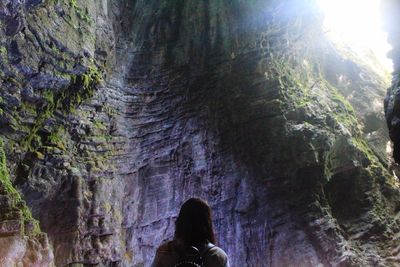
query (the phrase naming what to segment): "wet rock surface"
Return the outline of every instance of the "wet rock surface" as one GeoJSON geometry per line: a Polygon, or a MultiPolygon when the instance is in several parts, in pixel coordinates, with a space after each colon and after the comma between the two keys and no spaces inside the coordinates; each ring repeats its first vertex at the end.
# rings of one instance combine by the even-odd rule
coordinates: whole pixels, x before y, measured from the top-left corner
{"type": "MultiPolygon", "coordinates": [[[[398,258],[400,193],[396,181],[386,170],[385,133],[382,129],[383,114],[379,103],[371,109],[368,103],[385,92],[383,79],[360,64],[343,58],[322,35],[320,14],[313,1],[120,1],[0,1],[1,37],[0,59],[1,71],[0,132],[4,140],[8,167],[13,185],[18,189],[52,245],[55,265],[148,266],[159,244],[172,237],[176,215],[183,200],[193,196],[203,197],[212,206],[219,245],[230,255],[232,266],[397,266],[398,258]]],[[[2,220],[0,228],[12,232],[19,224],[2,220]]],[[[0,242],[12,242],[0,236],[0,242]]],[[[13,262],[11,255],[2,257],[13,262]]]]}
{"type": "Polygon", "coordinates": [[[395,27],[399,20],[397,14],[396,16],[396,11],[399,10],[400,6],[396,1],[385,1],[383,7],[383,13],[385,17],[385,28],[388,33],[388,42],[392,45],[392,49],[389,55],[392,59],[394,64],[394,70],[392,84],[388,90],[387,95],[385,99],[385,112],[387,123],[390,133],[390,137],[393,142],[393,156],[394,160],[398,163],[400,162],[400,142],[399,97],[399,71],[400,67],[399,62],[399,35],[400,37],[399,29],[395,27]]]}

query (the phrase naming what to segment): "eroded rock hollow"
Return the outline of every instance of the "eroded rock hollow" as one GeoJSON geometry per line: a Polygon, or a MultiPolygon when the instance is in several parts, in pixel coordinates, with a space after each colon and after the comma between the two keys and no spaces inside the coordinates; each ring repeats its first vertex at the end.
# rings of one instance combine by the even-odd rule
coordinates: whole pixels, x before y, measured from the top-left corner
{"type": "Polygon", "coordinates": [[[160,1],[150,0],[85,1],[81,0],[0,0],[0,132],[2,140],[0,154],[0,265],[47,266],[149,266],[158,245],[173,236],[175,218],[182,202],[192,196],[202,197],[211,204],[219,244],[230,256],[232,266],[396,266],[400,265],[399,234],[400,193],[397,178],[390,173],[386,150],[389,139],[383,112],[383,98],[388,85],[385,79],[366,65],[340,50],[325,37],[322,30],[322,14],[313,0],[211,0],[160,1]]]}

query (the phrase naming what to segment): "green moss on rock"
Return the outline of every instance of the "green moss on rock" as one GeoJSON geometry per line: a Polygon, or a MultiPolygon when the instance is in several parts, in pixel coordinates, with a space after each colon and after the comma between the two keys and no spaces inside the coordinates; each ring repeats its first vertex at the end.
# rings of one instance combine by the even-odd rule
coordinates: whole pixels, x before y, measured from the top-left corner
{"type": "Polygon", "coordinates": [[[0,217],[3,220],[8,220],[12,219],[16,220],[21,220],[22,225],[21,234],[26,235],[33,236],[41,233],[38,221],[34,219],[30,211],[25,202],[21,197],[17,190],[13,186],[10,179],[6,163],[6,158],[5,153],[3,147],[3,142],[0,138],[0,195],[6,196],[8,199],[8,206],[0,206],[1,210],[2,209],[0,217]]]}
{"type": "Polygon", "coordinates": [[[83,8],[78,5],[77,0],[70,0],[69,3],[70,7],[74,10],[75,10],[76,14],[77,15],[79,19],[83,20],[85,22],[90,24],[92,21],[92,20],[89,15],[87,8],[83,8]]]}
{"type": "Polygon", "coordinates": [[[42,136],[38,135],[38,131],[45,125],[46,120],[54,116],[54,112],[58,110],[62,111],[66,115],[74,112],[77,106],[79,106],[84,101],[93,97],[96,87],[102,80],[101,75],[95,66],[87,67],[87,71],[82,74],[72,75],[70,77],[70,82],[68,87],[61,92],[55,93],[50,90],[46,90],[42,93],[42,97],[45,103],[45,104],[37,108],[36,112],[37,116],[34,125],[29,131],[28,135],[21,141],[21,145],[24,149],[24,150],[33,152],[43,144],[42,136]]]}
{"type": "Polygon", "coordinates": [[[65,150],[65,131],[63,127],[61,126],[60,126],[54,130],[48,137],[46,141],[51,145],[56,147],[62,150],[65,150]]]}
{"type": "Polygon", "coordinates": [[[60,109],[66,112],[73,112],[77,106],[78,106],[84,101],[92,97],[93,97],[96,86],[102,81],[101,75],[98,70],[94,67],[89,67],[87,71],[83,74],[77,75],[72,75],[70,78],[70,85],[67,90],[63,91],[60,96],[56,96],[60,104],[60,109]]]}

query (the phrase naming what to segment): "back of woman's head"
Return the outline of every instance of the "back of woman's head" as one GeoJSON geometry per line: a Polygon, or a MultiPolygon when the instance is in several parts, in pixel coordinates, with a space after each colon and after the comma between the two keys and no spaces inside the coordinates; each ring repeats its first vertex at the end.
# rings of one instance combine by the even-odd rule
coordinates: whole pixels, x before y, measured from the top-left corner
{"type": "Polygon", "coordinates": [[[187,244],[198,244],[208,242],[215,243],[215,239],[211,217],[211,210],[207,203],[201,199],[195,198],[191,198],[185,202],[182,206],[176,221],[175,238],[181,240],[187,244]]]}

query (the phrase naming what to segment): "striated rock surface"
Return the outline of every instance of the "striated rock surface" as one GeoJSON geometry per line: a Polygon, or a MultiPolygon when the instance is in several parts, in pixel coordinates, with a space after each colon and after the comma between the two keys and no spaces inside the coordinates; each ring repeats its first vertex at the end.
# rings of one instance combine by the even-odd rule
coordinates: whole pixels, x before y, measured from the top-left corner
{"type": "Polygon", "coordinates": [[[399,30],[396,26],[400,20],[397,15],[397,11],[400,10],[400,3],[392,0],[385,0],[383,7],[383,14],[385,18],[385,28],[388,33],[388,42],[392,45],[392,49],[389,55],[392,59],[394,64],[394,70],[392,84],[387,93],[385,100],[385,112],[388,128],[390,133],[390,137],[393,142],[393,157],[397,164],[400,162],[400,123],[399,102],[400,92],[399,94],[400,86],[400,75],[399,77],[400,64],[399,60],[400,56],[399,52],[400,46],[399,38],[400,34],[399,30]]]}
{"type": "MultiPolygon", "coordinates": [[[[321,32],[321,15],[314,1],[238,1],[234,0],[190,1],[81,1],[77,0],[19,1],[0,0],[0,7],[0,97],[0,123],[11,181],[18,190],[49,239],[57,266],[149,266],[157,245],[173,236],[175,218],[182,202],[193,195],[205,198],[212,207],[219,244],[230,256],[233,266],[394,266],[399,264],[399,226],[400,195],[397,180],[387,172],[386,143],[382,110],[379,102],[371,108],[370,103],[384,95],[385,83],[383,78],[350,57],[345,57],[321,32]]],[[[52,253],[44,240],[41,245],[33,246],[32,253],[52,253]]],[[[20,255],[17,260],[2,253],[2,259],[12,262],[24,261],[20,255]]],[[[51,262],[52,256],[44,257],[42,267],[51,262]]],[[[7,253],[19,254],[21,244],[7,253]]],[[[11,242],[0,235],[0,242],[11,242]]]]}
{"type": "Polygon", "coordinates": [[[31,213],[19,194],[11,184],[6,164],[6,160],[2,142],[0,139],[0,229],[0,266],[50,266],[53,262],[53,256],[49,247],[47,236],[41,232],[37,221],[33,219],[31,213]]]}

